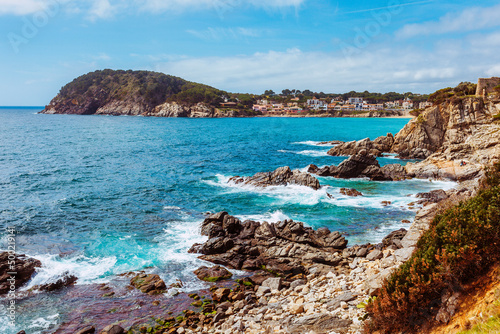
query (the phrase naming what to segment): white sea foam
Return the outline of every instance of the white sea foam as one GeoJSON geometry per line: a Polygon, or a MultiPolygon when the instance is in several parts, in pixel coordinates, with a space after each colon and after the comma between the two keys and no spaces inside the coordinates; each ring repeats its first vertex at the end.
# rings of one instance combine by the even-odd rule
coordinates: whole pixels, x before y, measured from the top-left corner
{"type": "Polygon", "coordinates": [[[177,206],[165,206],[164,205],[163,210],[181,210],[181,208],[177,206]]]}
{"type": "Polygon", "coordinates": [[[321,146],[330,147],[336,146],[335,144],[323,143],[319,141],[303,141],[299,142],[295,142],[291,144],[295,144],[300,145],[317,146],[321,146]]]}
{"type": "Polygon", "coordinates": [[[112,274],[112,269],[116,263],[116,257],[87,257],[83,255],[79,255],[74,257],[60,257],[59,255],[41,254],[36,255],[28,255],[37,259],[42,263],[42,267],[36,269],[36,274],[30,282],[20,290],[27,290],[36,285],[51,283],[56,281],[66,275],[75,275],[78,279],[77,284],[86,284],[94,282],[104,282],[108,281],[105,277],[112,274]]]}
{"type": "Polygon", "coordinates": [[[402,228],[408,229],[411,224],[406,223],[406,224],[399,221],[388,221],[390,222],[383,223],[376,227],[372,229],[367,230],[362,233],[355,236],[348,237],[349,241],[349,245],[369,243],[375,244],[381,242],[387,235],[393,231],[398,230],[402,228]]]}
{"type": "Polygon", "coordinates": [[[159,245],[159,259],[167,265],[183,269],[171,276],[167,276],[160,274],[165,281],[167,285],[175,283],[178,278],[182,278],[191,277],[191,279],[183,280],[183,287],[180,291],[191,291],[206,288],[207,284],[193,277],[192,271],[203,265],[209,265],[208,263],[197,258],[198,254],[191,254],[187,252],[192,245],[196,243],[204,243],[208,238],[200,235],[200,222],[177,222],[164,229],[164,234],[158,239],[159,245]]]}
{"type": "Polygon", "coordinates": [[[261,222],[266,221],[270,223],[275,222],[282,221],[287,219],[291,219],[288,215],[284,214],[281,210],[277,210],[275,211],[262,214],[248,215],[237,215],[237,219],[238,218],[243,221],[247,220],[251,220],[261,222]]]}
{"type": "Polygon", "coordinates": [[[289,153],[293,154],[302,155],[313,157],[321,157],[328,156],[327,152],[323,151],[313,150],[293,151],[287,150],[278,150],[278,152],[285,153],[289,153]]]}
{"type": "MultiPolygon", "coordinates": [[[[59,314],[54,314],[56,315],[49,316],[45,318],[41,317],[37,318],[38,319],[31,320],[31,323],[28,327],[29,329],[38,330],[45,330],[49,329],[52,325],[56,325],[59,321],[59,314]]],[[[35,333],[39,333],[40,332],[36,331],[35,333]]]]}

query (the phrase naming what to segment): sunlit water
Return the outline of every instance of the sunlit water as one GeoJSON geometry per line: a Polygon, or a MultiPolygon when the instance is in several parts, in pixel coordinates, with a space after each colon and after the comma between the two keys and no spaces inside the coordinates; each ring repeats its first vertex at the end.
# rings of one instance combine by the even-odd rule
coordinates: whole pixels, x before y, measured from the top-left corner
{"type": "MultiPolygon", "coordinates": [[[[168,285],[179,278],[184,281],[186,290],[198,289],[201,285],[191,272],[203,262],[185,251],[194,243],[206,240],[198,234],[205,212],[226,211],[240,218],[271,222],[291,218],[316,228],[324,226],[346,234],[350,244],[380,241],[390,231],[406,226],[401,220],[412,220],[415,214],[407,207],[416,193],[440,188],[447,189],[455,185],[450,182],[431,182],[427,180],[411,180],[399,182],[372,182],[360,179],[350,180],[319,178],[323,187],[318,191],[298,186],[260,189],[228,183],[230,176],[246,176],[284,166],[304,170],[311,162],[319,166],[338,164],[346,158],[327,156],[329,145],[317,146],[318,141],[373,139],[388,132],[397,133],[408,119],[273,118],[215,119],[187,119],[56,115],[36,115],[37,109],[0,109],[0,219],[2,226],[15,226],[18,231],[17,240],[18,251],[39,259],[44,265],[25,289],[54,279],[68,272],[78,277],[78,284],[84,284],[109,281],[118,274],[154,267],[168,285]],[[338,194],[341,187],[355,188],[363,193],[363,197],[349,197],[338,194]],[[390,206],[383,206],[381,201],[391,201],[390,206]]],[[[54,328],[67,311],[51,296],[53,302],[44,306],[23,308],[16,328],[7,327],[5,317],[0,318],[0,333],[15,333],[22,328],[32,334],[54,328]]],[[[380,164],[405,163],[390,156],[379,160],[380,164]]],[[[5,312],[5,300],[0,307],[0,314],[5,312]]],[[[4,234],[1,248],[6,249],[4,234]]]]}

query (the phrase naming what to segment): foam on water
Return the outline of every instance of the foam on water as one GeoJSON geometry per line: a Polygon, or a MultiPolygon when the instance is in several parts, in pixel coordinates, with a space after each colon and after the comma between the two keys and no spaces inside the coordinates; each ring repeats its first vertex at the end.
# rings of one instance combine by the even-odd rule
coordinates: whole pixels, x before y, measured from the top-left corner
{"type": "Polygon", "coordinates": [[[289,153],[307,156],[312,157],[322,157],[329,156],[326,151],[310,150],[297,151],[283,150],[278,150],[278,152],[285,153],[289,153]]]}
{"type": "Polygon", "coordinates": [[[237,219],[238,218],[243,221],[248,220],[256,221],[258,222],[262,222],[266,221],[270,223],[291,219],[292,218],[285,214],[280,210],[275,211],[262,214],[248,215],[237,215],[237,219]]]}
{"type": "Polygon", "coordinates": [[[335,144],[323,143],[319,141],[303,141],[299,142],[293,142],[292,144],[300,145],[317,146],[333,147],[337,145],[335,144]]]}
{"type": "Polygon", "coordinates": [[[27,290],[37,285],[51,283],[56,281],[65,275],[75,275],[78,279],[77,284],[83,284],[107,282],[107,277],[113,274],[115,265],[117,261],[116,257],[95,257],[93,258],[82,255],[78,255],[73,257],[62,257],[58,255],[42,254],[28,255],[38,260],[42,263],[42,267],[36,269],[36,274],[30,282],[20,290],[22,291],[27,290]]]}

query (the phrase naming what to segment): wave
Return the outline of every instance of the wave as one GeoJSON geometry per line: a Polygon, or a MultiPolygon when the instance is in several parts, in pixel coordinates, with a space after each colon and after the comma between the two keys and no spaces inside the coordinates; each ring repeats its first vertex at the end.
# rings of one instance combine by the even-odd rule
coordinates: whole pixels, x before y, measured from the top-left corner
{"type": "Polygon", "coordinates": [[[374,228],[366,230],[362,233],[348,237],[350,245],[359,244],[369,243],[374,244],[381,242],[388,234],[396,230],[403,228],[408,230],[411,225],[407,223],[403,223],[400,221],[388,221],[390,222],[385,222],[374,228]]]}
{"type": "Polygon", "coordinates": [[[171,211],[177,210],[181,210],[181,208],[177,206],[165,206],[164,205],[163,210],[169,211],[167,210],[173,210],[171,211]]]}
{"type": "Polygon", "coordinates": [[[298,151],[282,150],[278,150],[278,152],[285,153],[290,153],[299,155],[303,155],[313,157],[324,157],[329,156],[326,151],[308,150],[298,151]]]}
{"type": "Polygon", "coordinates": [[[274,223],[280,221],[290,219],[292,218],[285,214],[280,210],[275,211],[262,214],[246,215],[237,215],[235,216],[241,220],[241,221],[250,220],[260,222],[266,221],[270,223],[274,223]]]}
{"type": "Polygon", "coordinates": [[[292,144],[300,145],[317,146],[333,147],[337,145],[336,144],[322,143],[324,142],[316,141],[302,141],[300,142],[293,142],[292,144]]]}
{"type": "Polygon", "coordinates": [[[108,282],[108,279],[105,278],[113,273],[113,268],[117,261],[116,257],[88,257],[83,255],[79,255],[74,257],[62,257],[59,255],[39,254],[37,255],[27,255],[38,260],[42,263],[41,267],[36,269],[36,274],[30,282],[20,290],[22,291],[29,290],[35,286],[55,282],[66,275],[72,275],[78,278],[76,284],[84,284],[108,282]]]}

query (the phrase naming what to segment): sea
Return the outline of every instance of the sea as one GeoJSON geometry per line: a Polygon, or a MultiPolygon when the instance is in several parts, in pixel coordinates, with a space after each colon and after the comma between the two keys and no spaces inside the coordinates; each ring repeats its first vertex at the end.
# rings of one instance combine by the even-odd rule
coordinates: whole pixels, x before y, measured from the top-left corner
{"type": "MultiPolygon", "coordinates": [[[[2,107],[0,111],[0,243],[0,250],[7,250],[7,226],[16,229],[16,252],[41,260],[42,266],[21,292],[70,274],[78,278],[77,285],[107,283],[125,272],[154,269],[168,285],[181,279],[184,291],[200,290],[205,284],[196,279],[192,271],[205,263],[187,252],[191,245],[205,241],[206,237],[201,236],[199,226],[208,212],[226,211],[240,219],[272,222],[287,219],[300,221],[313,228],[326,227],[345,235],[350,245],[380,242],[389,232],[410,225],[401,221],[414,219],[416,209],[407,205],[415,201],[415,194],[436,189],[449,189],[455,186],[454,182],[423,180],[409,180],[397,182],[375,182],[364,179],[348,180],[320,177],[321,189],[317,190],[301,186],[279,186],[262,189],[227,182],[233,176],[247,176],[284,166],[305,171],[310,163],[318,166],[337,165],[347,157],[331,157],[326,153],[332,146],[317,143],[334,140],[349,141],[397,133],[409,120],[400,118],[232,118],[210,119],[60,115],[38,114],[42,107],[18,108],[2,107]],[[341,187],[355,188],[364,196],[350,197],[339,194],[341,187]]],[[[9,326],[7,315],[8,299],[0,299],[0,333],[11,333],[24,330],[28,333],[52,333],[71,311],[53,295],[48,303],[38,303],[35,308],[28,298],[17,301],[16,327],[9,326]]],[[[377,159],[381,165],[408,162],[389,155],[377,159]]]]}

